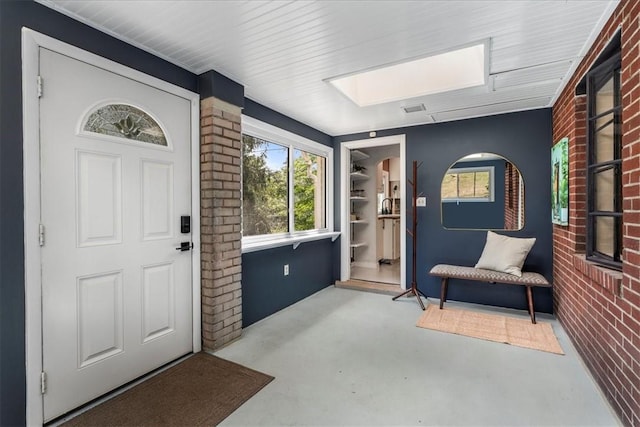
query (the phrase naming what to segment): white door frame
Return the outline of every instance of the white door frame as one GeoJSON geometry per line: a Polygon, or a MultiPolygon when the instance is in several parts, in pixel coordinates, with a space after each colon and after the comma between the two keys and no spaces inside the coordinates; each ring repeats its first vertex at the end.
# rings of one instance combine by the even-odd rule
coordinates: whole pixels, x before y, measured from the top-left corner
{"type": "MultiPolygon", "coordinates": [[[[351,268],[350,263],[350,241],[349,237],[350,233],[349,197],[350,193],[350,168],[349,166],[350,150],[392,145],[399,145],[400,149],[400,194],[406,195],[406,153],[405,142],[406,138],[404,134],[399,134],[385,137],[373,138],[362,140],[343,142],[340,147],[341,159],[340,171],[341,191],[341,225],[342,229],[341,250],[341,281],[345,281],[350,279],[351,268]]],[[[400,255],[401,259],[400,268],[400,285],[402,289],[406,289],[406,232],[401,232],[400,237],[400,242],[401,250],[400,255]]],[[[400,208],[401,231],[406,229],[406,199],[404,196],[400,208]]]]}
{"type": "Polygon", "coordinates": [[[41,262],[39,241],[40,207],[40,134],[39,125],[40,117],[38,96],[39,48],[42,47],[148,85],[189,100],[191,104],[191,139],[192,239],[194,246],[192,253],[193,351],[198,353],[201,349],[200,257],[200,157],[199,153],[200,117],[200,95],[73,46],[23,27],[22,32],[22,79],[23,101],[23,168],[24,190],[24,258],[25,264],[26,388],[26,425],[43,425],[43,396],[40,391],[40,378],[42,370],[42,357],[41,262]]]}

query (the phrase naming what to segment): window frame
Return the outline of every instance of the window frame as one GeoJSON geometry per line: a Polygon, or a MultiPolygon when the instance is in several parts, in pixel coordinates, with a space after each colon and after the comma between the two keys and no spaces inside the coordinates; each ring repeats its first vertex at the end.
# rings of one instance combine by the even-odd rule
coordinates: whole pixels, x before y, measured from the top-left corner
{"type": "MultiPolygon", "coordinates": [[[[464,197],[446,198],[442,197],[442,181],[440,186],[441,200],[444,203],[490,203],[495,201],[495,166],[477,166],[473,167],[451,168],[446,171],[443,180],[449,174],[457,173],[455,174],[466,173],[489,172],[489,197],[474,198],[468,197],[464,197]]],[[[459,197],[459,190],[458,195],[459,197]]]]}
{"type": "Polygon", "coordinates": [[[586,259],[609,268],[622,270],[622,262],[623,238],[622,234],[623,224],[622,171],[622,104],[621,81],[621,54],[618,50],[609,58],[589,71],[586,76],[587,102],[587,114],[586,175],[587,192],[586,197],[586,259]],[[613,159],[596,163],[596,134],[599,129],[595,125],[597,119],[613,113],[614,134],[613,139],[613,159]],[[609,169],[614,171],[613,211],[595,211],[596,195],[595,178],[597,173],[609,169]],[[597,235],[595,221],[596,217],[604,217],[613,218],[614,224],[613,229],[614,251],[613,257],[595,250],[597,235]],[[596,92],[613,76],[614,92],[613,108],[595,115],[596,92]]]}
{"type": "Polygon", "coordinates": [[[247,135],[281,145],[288,148],[288,180],[287,184],[288,204],[288,232],[250,236],[242,236],[242,252],[244,253],[292,244],[295,250],[300,243],[327,238],[334,240],[339,236],[340,232],[334,232],[334,206],[333,201],[334,189],[333,148],[245,115],[242,115],[242,135],[247,135]],[[301,231],[295,231],[294,216],[294,178],[293,157],[295,149],[325,157],[325,228],[301,231]]]}

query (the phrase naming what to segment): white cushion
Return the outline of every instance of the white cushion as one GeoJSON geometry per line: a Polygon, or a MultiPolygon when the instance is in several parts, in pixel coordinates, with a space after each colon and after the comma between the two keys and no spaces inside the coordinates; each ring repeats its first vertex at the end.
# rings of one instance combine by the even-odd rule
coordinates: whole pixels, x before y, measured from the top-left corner
{"type": "Polygon", "coordinates": [[[520,277],[522,276],[521,269],[528,254],[535,242],[537,238],[517,238],[501,235],[488,230],[486,243],[483,251],[475,267],[476,268],[486,269],[511,274],[520,277]]]}

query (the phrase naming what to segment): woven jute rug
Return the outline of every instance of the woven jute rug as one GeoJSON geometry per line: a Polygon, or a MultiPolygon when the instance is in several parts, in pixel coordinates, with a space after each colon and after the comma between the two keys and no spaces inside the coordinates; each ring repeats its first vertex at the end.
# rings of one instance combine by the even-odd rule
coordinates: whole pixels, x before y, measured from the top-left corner
{"type": "Polygon", "coordinates": [[[68,421],[64,426],[212,426],[218,424],[271,381],[273,377],[220,358],[204,353],[198,353],[193,356],[104,403],[68,421]]]}
{"type": "Polygon", "coordinates": [[[438,306],[430,304],[417,322],[418,327],[430,329],[492,341],[564,355],[564,353],[553,331],[551,324],[542,322],[534,324],[528,319],[521,319],[498,315],[482,313],[465,310],[452,309],[446,307],[440,310],[438,306]]]}

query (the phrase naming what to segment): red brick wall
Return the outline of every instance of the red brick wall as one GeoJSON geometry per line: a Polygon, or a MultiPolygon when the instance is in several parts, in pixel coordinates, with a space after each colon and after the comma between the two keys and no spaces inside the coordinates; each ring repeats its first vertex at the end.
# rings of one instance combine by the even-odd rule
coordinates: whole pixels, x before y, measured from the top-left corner
{"type": "Polygon", "coordinates": [[[506,161],[505,172],[505,194],[504,219],[505,217],[504,229],[511,230],[518,230],[518,209],[520,196],[519,173],[512,163],[506,161]]]}
{"type": "Polygon", "coordinates": [[[640,426],[640,73],[639,69],[640,53],[640,2],[636,0],[622,0],[620,4],[569,82],[553,108],[553,142],[569,136],[569,158],[570,205],[568,227],[554,225],[554,304],[557,315],[602,390],[625,425],[640,426]],[[586,189],[585,167],[586,161],[586,96],[575,96],[576,86],[619,28],[621,28],[622,51],[623,139],[623,232],[624,236],[623,269],[622,273],[595,266],[584,258],[585,243],[586,205],[585,193],[586,189]]]}

